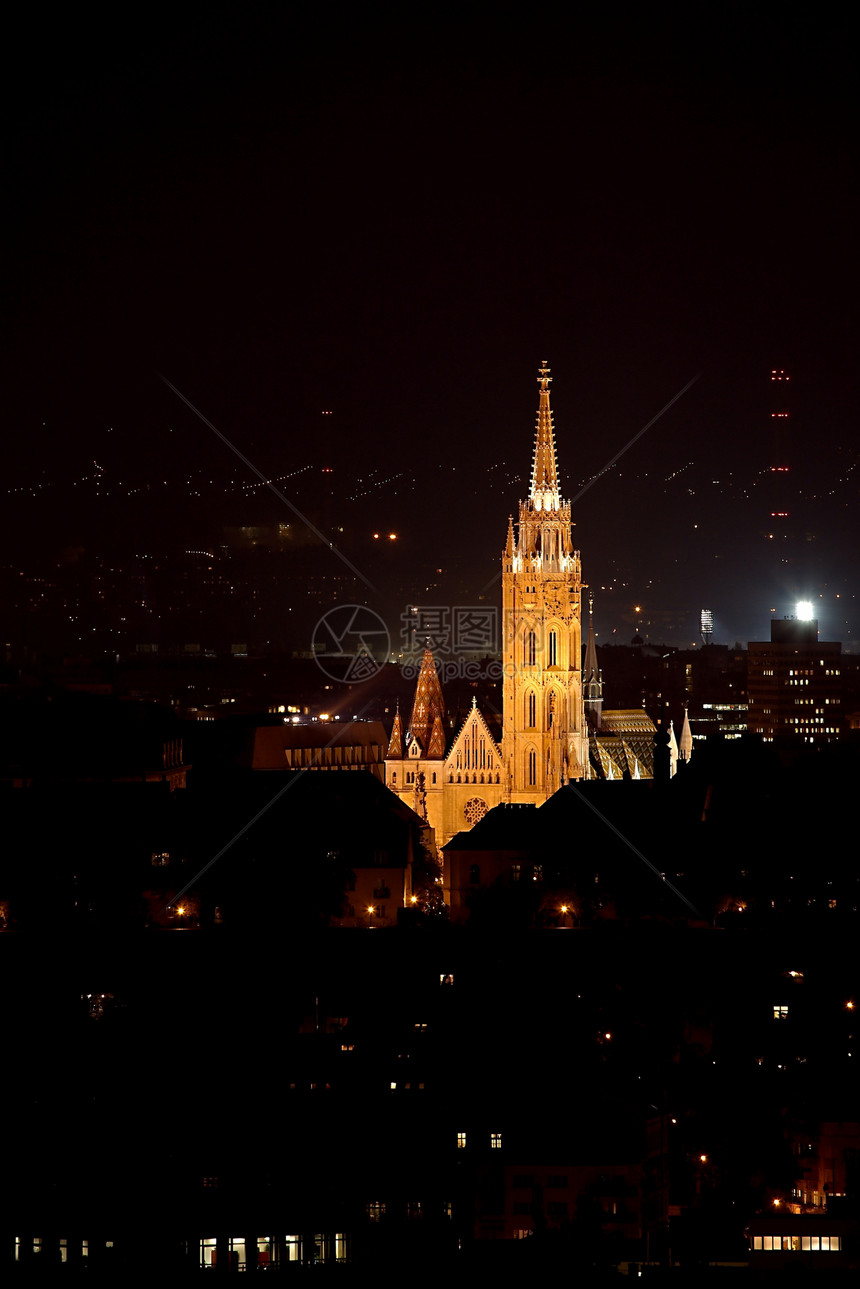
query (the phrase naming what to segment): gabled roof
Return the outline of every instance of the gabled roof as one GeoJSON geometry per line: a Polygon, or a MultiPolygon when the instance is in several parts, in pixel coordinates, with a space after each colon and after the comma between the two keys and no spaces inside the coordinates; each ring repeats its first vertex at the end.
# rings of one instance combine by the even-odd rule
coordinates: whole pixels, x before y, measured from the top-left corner
{"type": "Polygon", "coordinates": [[[494,738],[484,717],[473,697],[473,706],[465,719],[448,752],[446,759],[446,769],[457,772],[457,753],[461,754],[461,770],[468,769],[469,773],[489,770],[501,772],[503,768],[503,763],[500,749],[494,738]],[[487,762],[483,767],[473,763],[473,750],[479,752],[481,737],[484,741],[484,754],[487,762]]]}

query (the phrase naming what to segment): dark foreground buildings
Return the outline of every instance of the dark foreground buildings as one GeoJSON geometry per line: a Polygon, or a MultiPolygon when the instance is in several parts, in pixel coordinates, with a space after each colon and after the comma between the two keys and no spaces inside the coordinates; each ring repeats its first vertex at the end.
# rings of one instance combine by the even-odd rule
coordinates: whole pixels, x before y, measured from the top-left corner
{"type": "Polygon", "coordinates": [[[0,976],[5,1038],[0,1258],[6,1277],[146,1274],[198,1276],[244,1271],[384,1278],[548,1274],[585,1279],[618,1271],[703,1277],[713,1264],[740,1278],[784,1267],[856,1268],[860,1114],[857,1103],[857,869],[849,843],[857,763],[852,745],[812,749],[785,766],[773,747],[752,738],[700,746],[671,781],[569,784],[542,805],[499,806],[446,849],[440,870],[423,820],[385,788],[369,766],[253,768],[256,737],[177,747],[178,730],[137,712],[141,772],[133,775],[132,734],[115,713],[100,727],[94,705],[67,755],[46,726],[3,780],[4,853],[0,873],[0,976]],[[98,752],[113,738],[123,774],[107,775],[98,752]]]}

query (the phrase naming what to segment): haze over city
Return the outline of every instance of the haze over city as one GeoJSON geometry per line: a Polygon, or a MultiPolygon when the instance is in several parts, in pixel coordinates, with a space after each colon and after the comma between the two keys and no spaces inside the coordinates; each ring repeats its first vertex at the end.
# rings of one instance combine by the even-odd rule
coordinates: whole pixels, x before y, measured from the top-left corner
{"type": "MultiPolygon", "coordinates": [[[[398,17],[209,13],[205,25],[175,17],[115,49],[93,18],[35,36],[20,18],[10,99],[10,204],[6,214],[8,309],[2,388],[7,460],[3,531],[7,580],[50,577],[57,563],[220,552],[226,527],[301,522],[160,378],[165,378],[379,588],[388,617],[409,597],[451,599],[486,587],[530,466],[536,364],[551,362],[560,472],[574,515],[601,643],[628,642],[638,627],[652,641],[688,646],[696,640],[700,608],[713,608],[717,641],[764,638],[771,612],[790,614],[798,597],[816,601],[823,636],[852,644],[859,630],[853,555],[858,533],[856,418],[856,185],[851,167],[853,83],[845,34],[806,15],[725,14],[688,29],[654,11],[555,19],[468,8],[454,25],[429,14],[398,17]],[[771,370],[789,371],[791,424],[779,447],[790,464],[790,520],[775,552],[767,484],[774,457],[771,370]],[[692,379],[694,383],[605,474],[604,467],[692,379]],[[381,552],[374,531],[397,532],[397,550],[381,552]]],[[[135,646],[113,623],[54,638],[62,648],[135,646]]],[[[284,619],[268,622],[236,620],[237,637],[307,647],[284,619]]]]}

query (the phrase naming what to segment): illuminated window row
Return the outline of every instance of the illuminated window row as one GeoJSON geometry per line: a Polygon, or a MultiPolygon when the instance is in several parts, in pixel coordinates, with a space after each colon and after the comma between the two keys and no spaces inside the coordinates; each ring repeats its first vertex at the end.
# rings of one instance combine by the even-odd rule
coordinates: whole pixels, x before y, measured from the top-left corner
{"type": "Polygon", "coordinates": [[[764,1235],[762,1236],[753,1236],[753,1251],[841,1251],[841,1236],[808,1236],[788,1235],[778,1236],[764,1235]]]}
{"type": "Polygon", "coordinates": [[[312,1236],[288,1235],[280,1238],[264,1237],[249,1239],[243,1236],[220,1239],[213,1237],[202,1238],[199,1244],[201,1269],[214,1269],[224,1266],[231,1270],[263,1269],[289,1262],[323,1263],[347,1261],[347,1239],[343,1233],[331,1234],[320,1233],[312,1236]]]}

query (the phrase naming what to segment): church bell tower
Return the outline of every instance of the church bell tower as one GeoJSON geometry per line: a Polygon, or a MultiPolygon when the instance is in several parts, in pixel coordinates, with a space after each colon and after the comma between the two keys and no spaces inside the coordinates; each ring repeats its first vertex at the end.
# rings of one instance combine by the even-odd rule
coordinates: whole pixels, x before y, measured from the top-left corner
{"type": "Polygon", "coordinates": [[[507,777],[509,801],[541,803],[567,781],[581,778],[588,773],[588,739],[583,700],[581,664],[581,569],[579,552],[573,548],[571,502],[562,499],[559,488],[549,387],[550,370],[545,361],[539,370],[539,406],[529,497],[520,503],[517,529],[510,518],[502,568],[503,678],[503,758],[507,777]]]}

